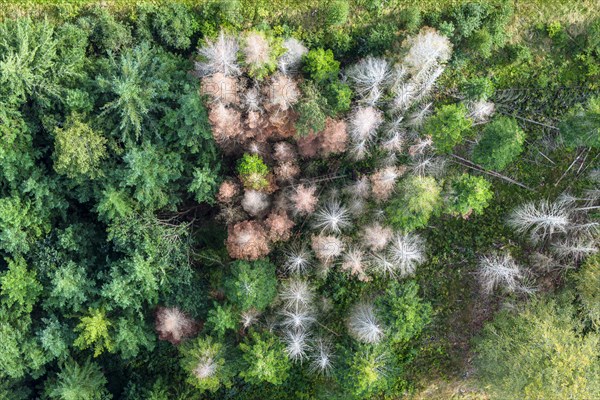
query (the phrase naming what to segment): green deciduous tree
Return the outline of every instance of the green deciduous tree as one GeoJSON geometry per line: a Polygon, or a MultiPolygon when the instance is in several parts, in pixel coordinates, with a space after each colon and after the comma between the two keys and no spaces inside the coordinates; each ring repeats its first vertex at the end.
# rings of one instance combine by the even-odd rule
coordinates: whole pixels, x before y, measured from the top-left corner
{"type": "Polygon", "coordinates": [[[334,59],[333,51],[320,48],[318,49],[310,50],[307,54],[303,56],[304,64],[303,71],[313,80],[317,82],[325,81],[325,80],[338,77],[340,69],[340,63],[334,59]]]}
{"type": "Polygon", "coordinates": [[[482,177],[471,175],[467,173],[451,178],[446,185],[446,190],[444,194],[445,208],[446,212],[465,218],[472,214],[481,214],[493,196],[491,189],[491,183],[482,177]]]}
{"type": "Polygon", "coordinates": [[[55,139],[55,157],[54,168],[58,173],[66,175],[70,178],[81,176],[85,177],[94,178],[98,177],[101,173],[100,168],[100,162],[107,156],[106,149],[106,140],[102,135],[95,131],[87,124],[78,119],[78,117],[73,117],[68,120],[64,129],[58,128],[54,131],[55,139]]]}
{"type": "Polygon", "coordinates": [[[41,320],[44,322],[44,327],[36,333],[42,347],[51,358],[63,360],[69,355],[69,347],[72,340],[72,333],[67,325],[61,324],[57,318],[51,317],[53,318],[45,318],[41,320]]]}
{"type": "Polygon", "coordinates": [[[574,319],[574,308],[569,304],[573,299],[569,296],[565,296],[558,301],[546,298],[537,299],[525,306],[523,310],[516,313],[501,311],[492,322],[486,325],[476,346],[477,357],[476,364],[480,380],[488,389],[493,398],[504,399],[537,399],[541,400],[578,399],[591,399],[600,397],[600,382],[597,378],[600,373],[599,350],[600,339],[597,334],[583,332],[581,323],[574,319]]]}
{"type": "Polygon", "coordinates": [[[514,118],[504,117],[499,117],[487,124],[483,130],[482,136],[478,143],[473,150],[473,161],[488,169],[500,171],[507,167],[522,152],[525,135],[514,118]]]}
{"type": "Polygon", "coordinates": [[[490,6],[483,3],[469,3],[455,8],[452,12],[452,16],[455,21],[456,29],[456,34],[462,38],[468,38],[476,32],[483,24],[490,11],[490,6]]]}
{"type": "Polygon", "coordinates": [[[240,179],[246,188],[257,190],[265,189],[268,185],[267,176],[269,172],[268,166],[267,166],[259,155],[252,154],[244,154],[241,160],[238,162],[237,169],[240,179]]]}
{"type": "MultiPolygon", "coordinates": [[[[131,256],[124,257],[111,264],[110,271],[100,293],[106,300],[106,306],[110,309],[114,308],[142,312],[145,305],[154,305],[158,303],[160,286],[165,284],[166,279],[165,274],[167,270],[174,268],[168,266],[164,260],[143,254],[139,251],[133,250],[131,256]]],[[[148,240],[146,244],[156,246],[159,244],[148,240]]],[[[151,252],[158,251],[155,249],[147,249],[151,252]]],[[[144,245],[140,241],[138,245],[144,245]]]]}
{"type": "Polygon", "coordinates": [[[494,87],[493,83],[489,78],[485,77],[476,77],[466,81],[461,84],[461,90],[467,98],[469,100],[475,101],[486,100],[491,97],[494,93],[494,87]]]}
{"type": "Polygon", "coordinates": [[[188,82],[184,86],[182,94],[174,99],[178,107],[167,110],[161,122],[165,127],[165,138],[175,146],[182,147],[187,152],[194,154],[200,154],[204,162],[211,165],[215,171],[217,165],[216,156],[216,149],[208,120],[208,115],[202,101],[202,97],[198,95],[197,88],[192,82],[188,82]]]}
{"type": "Polygon", "coordinates": [[[117,252],[127,255],[111,263],[109,272],[101,293],[106,298],[105,305],[108,312],[114,308],[141,310],[149,305],[156,306],[157,298],[166,297],[178,305],[191,304],[199,306],[204,303],[204,297],[190,294],[201,290],[196,273],[190,265],[191,241],[189,224],[175,221],[161,221],[151,213],[144,213],[116,219],[108,227],[108,237],[117,252]]]}
{"type": "Polygon", "coordinates": [[[575,279],[577,293],[581,302],[585,317],[590,320],[595,327],[600,329],[600,255],[596,254],[587,258],[587,259],[581,268],[577,273],[575,279]]]}
{"type": "Polygon", "coordinates": [[[201,98],[197,93],[197,87],[190,82],[184,85],[183,94],[175,99],[177,107],[167,111],[161,122],[164,127],[164,139],[169,141],[169,147],[178,149],[178,153],[182,155],[184,166],[183,172],[186,177],[190,175],[191,183],[187,190],[195,195],[196,202],[212,202],[218,179],[219,167],[219,162],[215,145],[207,118],[207,113],[201,98]]]}
{"type": "Polygon", "coordinates": [[[385,392],[390,386],[392,373],[391,368],[391,356],[383,346],[361,345],[355,352],[347,355],[346,363],[348,367],[343,370],[342,382],[348,393],[351,398],[361,399],[368,398],[374,398],[379,393],[385,392]]]}
{"type": "Polygon", "coordinates": [[[323,94],[327,101],[327,113],[331,116],[335,116],[341,113],[347,112],[350,108],[353,93],[348,84],[340,82],[339,80],[332,80],[323,88],[323,94]]]}
{"type": "Polygon", "coordinates": [[[97,211],[101,220],[106,221],[115,220],[113,219],[130,217],[134,211],[134,203],[132,198],[123,190],[119,190],[109,186],[101,193],[100,198],[96,206],[97,211]]]}
{"type": "Polygon", "coordinates": [[[0,377],[23,378],[27,375],[34,377],[38,377],[44,373],[44,366],[49,360],[49,358],[37,339],[30,333],[31,325],[31,320],[29,315],[10,315],[10,311],[3,307],[0,310],[0,377]]]}
{"type": "Polygon", "coordinates": [[[64,310],[70,308],[76,312],[80,311],[85,301],[88,300],[88,296],[93,289],[93,282],[87,277],[86,269],[82,266],[78,266],[74,261],[69,261],[63,265],[58,266],[53,272],[51,278],[51,290],[49,295],[44,304],[64,310]]]}
{"type": "Polygon", "coordinates": [[[27,400],[31,398],[31,389],[26,387],[22,381],[14,380],[9,380],[8,379],[0,381],[0,398],[4,399],[17,400],[27,400]]]}
{"type": "Polygon", "coordinates": [[[29,127],[19,112],[12,108],[4,105],[0,101],[0,177],[2,177],[14,186],[18,181],[23,179],[30,174],[34,164],[36,156],[36,152],[34,152],[32,142],[33,139],[29,127]]]}
{"type": "Polygon", "coordinates": [[[503,46],[508,36],[506,26],[509,22],[513,12],[510,2],[500,2],[497,4],[490,4],[483,2],[469,2],[451,7],[448,15],[449,21],[444,18],[444,21],[440,24],[440,28],[445,27],[455,43],[464,45],[474,56],[482,56],[486,58],[490,56],[492,51],[503,46]]]}
{"type": "MultiPolygon", "coordinates": [[[[27,18],[21,18],[13,19],[9,18],[0,23],[0,97],[2,101],[12,105],[22,105],[28,100],[32,100],[40,106],[48,106],[54,101],[58,101],[64,90],[63,84],[69,80],[73,81],[83,76],[83,65],[85,52],[80,50],[85,48],[86,41],[59,42],[53,25],[47,20],[35,22],[27,18]]],[[[64,35],[61,39],[68,37],[64,35]]]]}
{"type": "Polygon", "coordinates": [[[303,136],[313,133],[321,132],[325,127],[325,123],[327,116],[328,103],[326,98],[322,95],[316,86],[312,84],[306,83],[302,87],[303,96],[296,107],[298,114],[298,118],[295,125],[298,135],[303,136]]]}
{"type": "Polygon", "coordinates": [[[120,352],[122,359],[130,359],[137,356],[143,349],[149,351],[153,350],[156,342],[156,338],[153,331],[143,319],[138,317],[133,312],[132,314],[118,319],[115,325],[115,333],[114,337],[115,351],[120,352]]]}
{"type": "Polygon", "coordinates": [[[21,378],[25,375],[27,368],[23,361],[23,356],[21,348],[23,340],[23,334],[8,322],[0,321],[0,373],[2,377],[21,378]]]}
{"type": "Polygon", "coordinates": [[[407,8],[402,10],[399,14],[400,21],[405,30],[411,33],[415,33],[422,25],[422,19],[421,10],[415,7],[413,8],[407,8]]]}
{"type": "Polygon", "coordinates": [[[193,174],[193,179],[188,189],[188,191],[194,194],[195,200],[199,203],[205,202],[212,203],[214,199],[214,194],[216,189],[217,177],[214,170],[212,170],[206,166],[202,168],[195,168],[193,174]]]}
{"type": "Polygon", "coordinates": [[[461,143],[464,138],[469,132],[473,122],[467,117],[468,111],[463,104],[451,104],[440,107],[433,116],[428,119],[423,129],[424,134],[431,135],[436,150],[442,153],[449,153],[457,144],[461,143]]]}
{"type": "Polygon", "coordinates": [[[108,100],[103,106],[102,116],[106,118],[106,122],[111,122],[107,126],[111,127],[119,139],[126,143],[137,142],[142,136],[143,131],[157,129],[157,118],[162,108],[161,101],[171,93],[170,89],[171,79],[178,75],[178,67],[180,60],[176,57],[165,53],[152,47],[147,43],[142,44],[124,52],[118,57],[111,57],[104,76],[99,77],[98,82],[100,89],[105,93],[108,100]]]}
{"type": "Polygon", "coordinates": [[[324,11],[323,9],[325,23],[330,26],[336,26],[343,25],[347,20],[349,13],[349,4],[347,0],[335,0],[326,4],[324,11]]]}
{"type": "Polygon", "coordinates": [[[90,8],[88,13],[77,20],[77,25],[82,29],[88,33],[90,42],[94,48],[96,53],[104,54],[113,53],[117,53],[127,47],[131,46],[132,38],[130,30],[126,25],[122,24],[105,8],[100,6],[90,8]]]}
{"type": "Polygon", "coordinates": [[[0,198],[0,248],[13,253],[23,253],[28,251],[32,242],[49,230],[49,222],[40,215],[36,207],[29,200],[25,200],[15,195],[8,197],[0,198]]]}
{"type": "Polygon", "coordinates": [[[182,4],[175,3],[171,3],[160,7],[154,7],[154,12],[152,16],[152,26],[160,41],[166,45],[179,50],[184,50],[190,47],[192,37],[199,27],[194,14],[189,8],[182,4]]]}
{"type": "Polygon", "coordinates": [[[415,281],[411,281],[403,283],[391,279],[386,288],[385,293],[377,298],[376,303],[378,314],[386,327],[386,338],[390,340],[393,344],[403,345],[420,334],[423,329],[431,321],[432,308],[430,304],[422,300],[418,294],[419,286],[415,281]]]}
{"type": "Polygon", "coordinates": [[[494,47],[494,37],[487,28],[482,28],[473,34],[469,41],[469,46],[474,53],[476,53],[484,58],[489,58],[492,54],[494,47]]]}
{"type": "Polygon", "coordinates": [[[441,189],[439,185],[433,177],[426,177],[412,176],[402,180],[398,185],[398,196],[391,200],[389,204],[386,208],[386,213],[391,224],[396,227],[406,231],[410,231],[425,226],[431,216],[439,211],[441,189]]]}

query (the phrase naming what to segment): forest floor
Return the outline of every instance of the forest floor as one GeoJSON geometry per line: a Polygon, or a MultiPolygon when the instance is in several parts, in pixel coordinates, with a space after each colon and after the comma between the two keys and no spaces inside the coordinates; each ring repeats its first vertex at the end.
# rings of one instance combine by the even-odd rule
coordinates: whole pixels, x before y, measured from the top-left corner
{"type": "MultiPolygon", "coordinates": [[[[415,395],[414,400],[458,399],[469,400],[486,400],[486,395],[473,388],[470,382],[470,348],[472,339],[501,306],[498,299],[485,297],[480,294],[474,272],[478,250],[500,245],[479,238],[498,238],[504,236],[496,232],[509,208],[513,206],[511,199],[515,192],[522,190],[495,182],[500,193],[484,216],[472,218],[468,221],[442,218],[431,221],[430,225],[435,226],[428,234],[427,241],[439,257],[428,262],[418,277],[425,298],[430,299],[437,313],[438,326],[451,328],[447,332],[431,332],[423,342],[420,357],[415,366],[431,365],[431,361],[440,359],[439,353],[443,351],[448,364],[433,366],[440,378],[423,384],[423,389],[415,395]],[[461,375],[450,375],[446,371],[467,371],[461,375]],[[479,227],[476,231],[468,226],[473,224],[479,227]]],[[[510,37],[513,42],[525,41],[530,43],[536,41],[529,28],[537,24],[558,21],[572,24],[574,30],[583,21],[600,15],[600,2],[595,0],[514,0],[515,13],[509,28],[510,37]]],[[[62,20],[78,13],[81,8],[99,4],[123,13],[131,12],[139,2],[134,0],[106,0],[102,1],[82,0],[0,0],[0,19],[26,15],[43,15],[62,20]]],[[[257,19],[276,20],[283,14],[289,19],[298,16],[299,20],[310,21],[310,14],[322,0],[239,0],[245,13],[255,13],[257,19]]],[[[547,170],[557,176],[528,176],[523,166],[516,166],[509,171],[529,185],[533,186],[546,196],[554,195],[569,187],[569,175],[563,180],[561,175],[578,154],[570,154],[562,159],[548,155],[560,165],[547,170]]],[[[423,0],[418,3],[421,10],[428,11],[468,2],[468,0],[423,0]]],[[[350,23],[360,26],[369,24],[359,5],[366,1],[351,0],[350,23]]],[[[391,16],[404,8],[414,7],[414,0],[391,0],[392,7],[383,9],[379,17],[391,16]]],[[[145,2],[156,4],[174,2],[199,4],[192,0],[151,0],[145,2]]],[[[561,277],[547,283],[543,286],[553,287],[561,277]]]]}

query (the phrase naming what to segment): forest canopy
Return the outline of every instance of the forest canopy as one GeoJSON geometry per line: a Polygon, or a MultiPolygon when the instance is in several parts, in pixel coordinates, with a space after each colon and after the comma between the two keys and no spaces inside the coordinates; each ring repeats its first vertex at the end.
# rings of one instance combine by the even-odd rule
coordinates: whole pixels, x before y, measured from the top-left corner
{"type": "Polygon", "coordinates": [[[504,0],[413,2],[403,0],[261,1],[37,1],[2,1],[0,24],[0,399],[108,400],[275,399],[600,399],[600,263],[598,254],[600,194],[600,5],[557,1],[554,9],[537,0],[516,3],[504,0]]]}

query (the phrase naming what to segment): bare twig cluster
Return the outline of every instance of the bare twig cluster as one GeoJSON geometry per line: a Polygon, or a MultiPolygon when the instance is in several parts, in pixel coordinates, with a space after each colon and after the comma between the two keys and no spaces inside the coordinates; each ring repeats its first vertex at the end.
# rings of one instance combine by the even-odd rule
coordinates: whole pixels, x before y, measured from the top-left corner
{"type": "Polygon", "coordinates": [[[491,294],[498,288],[510,293],[531,293],[535,290],[528,286],[526,277],[528,276],[526,270],[515,262],[515,261],[509,253],[493,254],[481,257],[479,264],[479,277],[484,294],[491,294]]]}
{"type": "Polygon", "coordinates": [[[508,225],[519,233],[525,235],[534,244],[539,246],[541,250],[547,250],[561,261],[568,263],[578,262],[585,257],[598,251],[598,241],[600,233],[600,224],[592,219],[592,212],[600,208],[600,197],[596,190],[589,190],[584,193],[584,197],[576,197],[565,193],[553,202],[548,201],[528,202],[516,208],[509,217],[508,225]]]}
{"type": "Polygon", "coordinates": [[[285,346],[287,356],[292,360],[298,362],[309,361],[311,371],[321,374],[328,374],[332,367],[333,353],[328,341],[319,335],[315,335],[314,327],[317,323],[314,290],[305,278],[295,277],[284,282],[279,294],[282,307],[279,313],[281,317],[282,339],[285,346]]]}
{"type": "Polygon", "coordinates": [[[535,291],[533,282],[535,277],[534,270],[543,274],[566,271],[573,268],[586,257],[597,252],[600,232],[600,225],[592,219],[590,213],[599,208],[600,197],[595,189],[584,191],[584,197],[576,197],[565,193],[553,202],[546,200],[527,202],[514,209],[507,221],[508,226],[527,238],[537,249],[529,258],[529,262],[533,269],[522,267],[508,253],[487,255],[481,258],[479,266],[479,275],[484,292],[489,294],[500,288],[507,292],[528,294],[535,291]]]}

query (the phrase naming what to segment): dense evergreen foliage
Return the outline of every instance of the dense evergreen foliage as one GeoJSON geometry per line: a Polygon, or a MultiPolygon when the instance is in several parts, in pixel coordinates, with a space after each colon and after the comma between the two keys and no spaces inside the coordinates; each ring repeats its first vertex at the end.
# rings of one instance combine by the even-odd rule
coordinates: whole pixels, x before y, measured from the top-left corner
{"type": "Polygon", "coordinates": [[[586,0],[582,6],[559,0],[550,7],[539,0],[424,1],[419,4],[405,0],[259,1],[38,1],[3,1],[0,17],[0,399],[122,400],[255,399],[600,399],[600,264],[598,255],[600,188],[600,6],[586,0]]]}
{"type": "Polygon", "coordinates": [[[516,120],[504,117],[501,117],[490,122],[484,129],[483,134],[481,139],[475,147],[473,153],[473,160],[486,168],[500,171],[504,169],[522,152],[523,144],[525,137],[524,133],[519,127],[516,120]]]}

